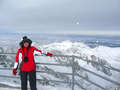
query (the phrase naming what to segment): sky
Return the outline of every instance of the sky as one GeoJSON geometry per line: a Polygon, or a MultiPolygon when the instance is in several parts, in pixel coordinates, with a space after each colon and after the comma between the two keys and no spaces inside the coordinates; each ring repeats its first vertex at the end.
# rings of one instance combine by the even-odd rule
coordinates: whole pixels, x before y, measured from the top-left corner
{"type": "Polygon", "coordinates": [[[7,32],[26,33],[43,33],[62,34],[76,34],[95,35],[120,35],[120,0],[0,0],[0,32],[7,32]]]}

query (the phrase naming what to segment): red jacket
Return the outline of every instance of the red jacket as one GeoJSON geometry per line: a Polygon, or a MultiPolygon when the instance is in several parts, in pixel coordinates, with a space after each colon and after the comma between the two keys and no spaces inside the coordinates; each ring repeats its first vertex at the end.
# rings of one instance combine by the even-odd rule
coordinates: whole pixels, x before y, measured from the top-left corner
{"type": "Polygon", "coordinates": [[[23,50],[21,47],[18,51],[16,57],[16,63],[20,62],[19,61],[19,54],[22,53],[22,61],[20,67],[21,70],[24,71],[31,71],[36,69],[35,63],[34,61],[34,57],[33,53],[34,55],[34,50],[39,51],[37,52],[43,53],[41,52],[43,51],[39,50],[33,46],[31,46],[28,51],[28,56],[27,53],[27,48],[24,47],[23,50]],[[28,62],[25,62],[23,61],[25,56],[29,57],[28,58],[28,62]],[[24,48],[24,53],[23,51],[24,48]],[[24,56],[24,54],[25,54],[25,55],[24,56]]]}

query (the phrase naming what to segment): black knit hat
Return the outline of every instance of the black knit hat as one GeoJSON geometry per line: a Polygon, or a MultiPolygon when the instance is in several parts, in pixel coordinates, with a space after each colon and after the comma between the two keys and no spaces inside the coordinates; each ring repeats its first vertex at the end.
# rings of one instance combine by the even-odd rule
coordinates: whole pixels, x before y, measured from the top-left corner
{"type": "Polygon", "coordinates": [[[22,41],[19,43],[20,47],[24,47],[24,43],[27,42],[29,43],[29,48],[31,46],[32,42],[33,41],[28,38],[26,37],[28,36],[24,36],[22,41]]]}

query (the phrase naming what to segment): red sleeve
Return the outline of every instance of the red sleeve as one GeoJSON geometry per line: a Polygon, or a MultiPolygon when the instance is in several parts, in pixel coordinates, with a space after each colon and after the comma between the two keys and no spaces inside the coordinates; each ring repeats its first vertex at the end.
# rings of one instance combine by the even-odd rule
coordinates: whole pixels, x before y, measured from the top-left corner
{"type": "Polygon", "coordinates": [[[18,49],[16,56],[16,62],[20,61],[19,60],[19,55],[21,51],[21,49],[18,49]]]}
{"type": "Polygon", "coordinates": [[[42,53],[42,51],[38,49],[33,46],[32,46],[34,50],[38,51],[38,52],[42,53]]]}

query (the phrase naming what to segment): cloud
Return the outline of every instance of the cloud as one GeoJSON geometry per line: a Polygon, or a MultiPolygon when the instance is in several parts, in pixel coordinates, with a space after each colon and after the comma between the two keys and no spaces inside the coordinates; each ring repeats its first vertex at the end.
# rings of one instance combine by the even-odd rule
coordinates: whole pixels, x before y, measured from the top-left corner
{"type": "Polygon", "coordinates": [[[88,30],[92,32],[95,31],[97,34],[97,31],[101,30],[110,32],[112,30],[120,30],[120,5],[119,7],[120,1],[118,0],[73,0],[75,1],[71,0],[1,0],[0,3],[1,4],[0,11],[0,28],[4,28],[10,30],[18,32],[26,32],[39,33],[43,33],[48,32],[46,33],[57,32],[64,32],[64,31],[69,33],[70,32],[81,32],[83,30],[88,30]]]}

